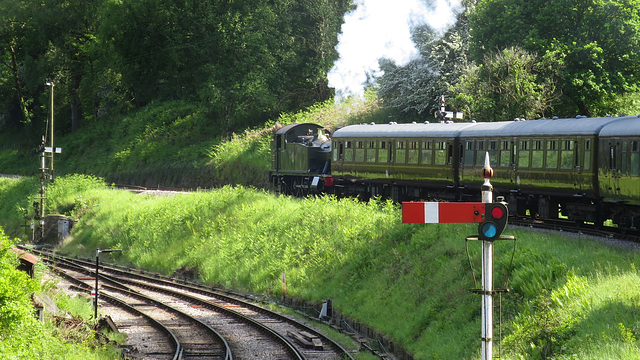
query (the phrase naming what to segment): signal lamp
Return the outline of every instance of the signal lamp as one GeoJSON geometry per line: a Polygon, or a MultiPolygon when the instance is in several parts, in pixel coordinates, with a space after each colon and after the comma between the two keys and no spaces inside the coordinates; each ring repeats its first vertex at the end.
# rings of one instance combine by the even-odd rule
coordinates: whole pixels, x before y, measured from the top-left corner
{"type": "Polygon", "coordinates": [[[484,222],[479,223],[479,229],[478,231],[480,240],[494,240],[500,237],[507,224],[508,218],[508,211],[507,204],[503,202],[498,202],[494,203],[485,203],[485,215],[484,222]]]}

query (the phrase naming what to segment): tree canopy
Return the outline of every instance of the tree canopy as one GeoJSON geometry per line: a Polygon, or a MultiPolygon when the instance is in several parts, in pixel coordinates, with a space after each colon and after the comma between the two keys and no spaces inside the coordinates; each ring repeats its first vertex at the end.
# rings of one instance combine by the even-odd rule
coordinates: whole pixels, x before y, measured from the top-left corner
{"type": "Polygon", "coordinates": [[[39,127],[48,112],[48,92],[44,82],[53,81],[56,85],[56,114],[63,115],[60,124],[64,129],[75,130],[85,121],[101,119],[103,115],[146,105],[154,101],[182,99],[201,103],[214,123],[225,129],[255,125],[279,113],[328,99],[331,95],[326,84],[326,73],[337,56],[334,48],[342,18],[350,3],[346,0],[300,1],[280,0],[265,2],[253,0],[238,1],[132,0],[98,0],[82,1],[60,0],[0,0],[0,54],[4,65],[0,73],[0,124],[34,122],[39,127]]]}
{"type": "Polygon", "coordinates": [[[562,64],[558,89],[563,96],[560,109],[565,112],[573,111],[585,115],[595,115],[608,110],[606,104],[627,93],[637,92],[640,73],[640,0],[560,0],[556,1],[534,0],[485,0],[480,2],[471,17],[471,55],[479,63],[487,54],[513,46],[518,46],[540,57],[551,54],[562,64]]]}

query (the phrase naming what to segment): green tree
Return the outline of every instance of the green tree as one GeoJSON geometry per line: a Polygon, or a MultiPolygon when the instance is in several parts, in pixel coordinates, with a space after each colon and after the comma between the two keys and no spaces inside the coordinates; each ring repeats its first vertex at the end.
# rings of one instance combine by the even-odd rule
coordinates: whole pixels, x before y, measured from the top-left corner
{"type": "Polygon", "coordinates": [[[32,101],[26,93],[23,68],[24,62],[24,50],[23,45],[27,44],[26,38],[32,29],[27,1],[3,0],[0,3],[0,57],[2,61],[2,66],[0,70],[0,92],[4,109],[3,123],[9,122],[6,118],[15,119],[28,124],[33,117],[31,107],[32,101]]]}
{"type": "Polygon", "coordinates": [[[519,48],[508,48],[498,52],[486,55],[480,65],[470,65],[450,92],[456,95],[452,103],[458,108],[462,108],[464,112],[468,113],[470,119],[486,121],[509,120],[518,117],[533,118],[542,116],[550,110],[557,97],[555,93],[555,81],[557,70],[552,66],[558,63],[556,58],[547,58],[538,60],[537,56],[519,48]],[[546,72],[546,76],[539,75],[546,72]]]}
{"type": "Polygon", "coordinates": [[[514,0],[486,0],[479,3],[476,12],[471,16],[472,54],[478,63],[489,53],[512,46],[518,46],[538,56],[552,56],[563,61],[562,72],[562,81],[558,83],[558,90],[562,97],[562,104],[557,108],[566,115],[582,114],[595,115],[607,110],[607,104],[622,95],[637,92],[640,73],[640,0],[562,0],[554,1],[534,0],[530,1],[514,0]]]}

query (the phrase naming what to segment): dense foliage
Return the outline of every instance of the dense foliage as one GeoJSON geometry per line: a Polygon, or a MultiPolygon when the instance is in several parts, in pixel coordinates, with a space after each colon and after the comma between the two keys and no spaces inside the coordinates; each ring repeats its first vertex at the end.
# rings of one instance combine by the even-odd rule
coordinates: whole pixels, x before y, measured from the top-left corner
{"type": "MultiPolygon", "coordinates": [[[[32,279],[23,271],[15,269],[18,264],[17,254],[11,250],[13,243],[0,227],[0,358],[5,359],[36,360],[41,359],[115,359],[118,355],[112,346],[96,349],[95,332],[88,326],[84,329],[69,330],[55,327],[53,322],[47,321],[43,323],[38,321],[32,299],[32,293],[42,291],[43,287],[36,280],[32,279]]],[[[79,300],[65,297],[64,301],[68,304],[79,300]]],[[[3,192],[3,197],[10,194],[3,192]]],[[[88,305],[88,301],[83,302],[88,305]]]]}
{"type": "Polygon", "coordinates": [[[464,111],[468,120],[496,121],[523,117],[532,118],[555,115],[569,117],[579,114],[590,116],[640,112],[640,51],[640,3],[636,0],[571,0],[555,1],[487,0],[481,1],[469,0],[464,2],[466,11],[458,16],[457,24],[439,38],[421,29],[414,30],[414,39],[422,56],[402,68],[386,63],[384,76],[379,80],[380,94],[385,104],[396,111],[398,117],[428,119],[439,106],[438,100],[442,94],[453,100],[447,104],[450,110],[464,111]]]}
{"type": "Polygon", "coordinates": [[[639,92],[640,54],[640,2],[636,0],[571,0],[553,1],[487,0],[480,1],[471,19],[471,53],[478,62],[489,53],[512,46],[518,46],[542,58],[550,53],[562,66],[557,76],[558,93],[562,95],[562,100],[557,107],[564,112],[572,111],[576,113],[590,116],[618,110],[612,107],[612,101],[628,93],[639,92]]]}
{"type": "Polygon", "coordinates": [[[118,114],[154,101],[182,99],[204,103],[211,124],[226,130],[258,124],[282,112],[327,99],[331,96],[326,85],[326,73],[337,56],[333,48],[342,18],[349,4],[347,0],[315,1],[219,1],[149,0],[145,1],[115,0],[73,1],[65,0],[1,0],[0,5],[0,55],[4,65],[0,70],[0,125],[32,122],[40,132],[47,115],[50,92],[44,82],[54,81],[56,111],[61,131],[76,130],[85,122],[104,121],[104,116],[118,114]]]}

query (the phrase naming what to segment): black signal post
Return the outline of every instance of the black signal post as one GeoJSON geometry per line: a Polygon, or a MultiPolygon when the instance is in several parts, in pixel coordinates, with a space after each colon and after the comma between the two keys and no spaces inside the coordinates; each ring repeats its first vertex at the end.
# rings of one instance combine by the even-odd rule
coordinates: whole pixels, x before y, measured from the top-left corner
{"type": "Polygon", "coordinates": [[[99,257],[100,253],[104,253],[119,252],[123,250],[121,249],[98,249],[100,248],[96,249],[96,257],[95,278],[94,301],[94,318],[97,322],[98,305],[98,301],[99,293],[98,289],[99,269],[99,257]]]}

